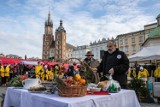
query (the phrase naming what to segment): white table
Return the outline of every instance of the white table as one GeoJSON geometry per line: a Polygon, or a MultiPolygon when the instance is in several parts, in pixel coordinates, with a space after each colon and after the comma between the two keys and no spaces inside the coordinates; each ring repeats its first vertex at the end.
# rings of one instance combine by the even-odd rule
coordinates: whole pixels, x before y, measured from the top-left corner
{"type": "Polygon", "coordinates": [[[15,89],[10,87],[8,88],[7,88],[4,105],[4,107],[8,107],[12,106],[17,107],[140,107],[140,105],[137,99],[135,92],[132,90],[122,90],[118,93],[113,93],[110,95],[87,95],[83,97],[61,97],[56,94],[48,95],[50,94],[34,93],[30,93],[29,91],[22,89],[15,89]]]}

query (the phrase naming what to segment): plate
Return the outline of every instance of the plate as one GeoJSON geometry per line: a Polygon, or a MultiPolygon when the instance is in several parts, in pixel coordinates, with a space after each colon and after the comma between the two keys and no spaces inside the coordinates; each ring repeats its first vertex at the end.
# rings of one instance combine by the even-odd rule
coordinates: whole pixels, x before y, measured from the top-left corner
{"type": "Polygon", "coordinates": [[[90,87],[90,91],[95,92],[100,92],[101,90],[101,88],[92,87],[91,89],[90,87]]]}
{"type": "Polygon", "coordinates": [[[47,90],[41,91],[34,91],[28,90],[29,92],[34,93],[43,93],[47,90]]]}

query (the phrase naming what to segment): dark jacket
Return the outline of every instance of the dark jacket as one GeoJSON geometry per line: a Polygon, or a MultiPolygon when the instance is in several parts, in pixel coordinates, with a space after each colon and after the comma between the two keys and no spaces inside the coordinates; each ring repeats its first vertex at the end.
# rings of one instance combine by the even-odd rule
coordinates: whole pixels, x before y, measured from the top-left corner
{"type": "Polygon", "coordinates": [[[124,52],[120,51],[117,48],[116,51],[111,54],[106,51],[104,54],[104,57],[103,57],[101,62],[99,66],[97,67],[97,71],[99,72],[103,72],[103,76],[109,73],[108,72],[112,67],[114,70],[113,79],[118,81],[122,87],[122,85],[127,85],[127,72],[129,68],[129,61],[127,57],[124,52]]]}

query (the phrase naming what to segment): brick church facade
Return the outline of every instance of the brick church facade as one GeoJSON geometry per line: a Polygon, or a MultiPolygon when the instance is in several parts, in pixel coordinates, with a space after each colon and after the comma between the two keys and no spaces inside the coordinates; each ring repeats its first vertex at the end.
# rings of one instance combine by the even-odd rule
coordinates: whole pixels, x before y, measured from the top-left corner
{"type": "Polygon", "coordinates": [[[53,23],[51,19],[50,13],[49,11],[48,18],[45,22],[45,28],[43,38],[43,43],[42,58],[44,60],[48,60],[46,59],[53,58],[54,56],[54,61],[60,61],[65,60],[66,56],[66,50],[67,52],[66,45],[66,32],[63,26],[62,20],[60,20],[60,24],[58,28],[56,29],[55,33],[55,37],[54,39],[53,30],[53,23]]]}

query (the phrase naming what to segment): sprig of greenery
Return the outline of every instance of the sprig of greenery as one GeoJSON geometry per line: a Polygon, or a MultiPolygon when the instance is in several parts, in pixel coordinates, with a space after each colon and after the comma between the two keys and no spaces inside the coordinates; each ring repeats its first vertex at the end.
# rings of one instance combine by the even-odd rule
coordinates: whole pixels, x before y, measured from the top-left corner
{"type": "Polygon", "coordinates": [[[57,76],[55,76],[55,80],[56,84],[62,86],[64,88],[66,86],[64,82],[61,80],[63,79],[61,79],[57,76]]]}
{"type": "Polygon", "coordinates": [[[13,78],[9,81],[8,86],[19,87],[23,87],[22,81],[20,77],[21,76],[17,76],[13,78]]]}

